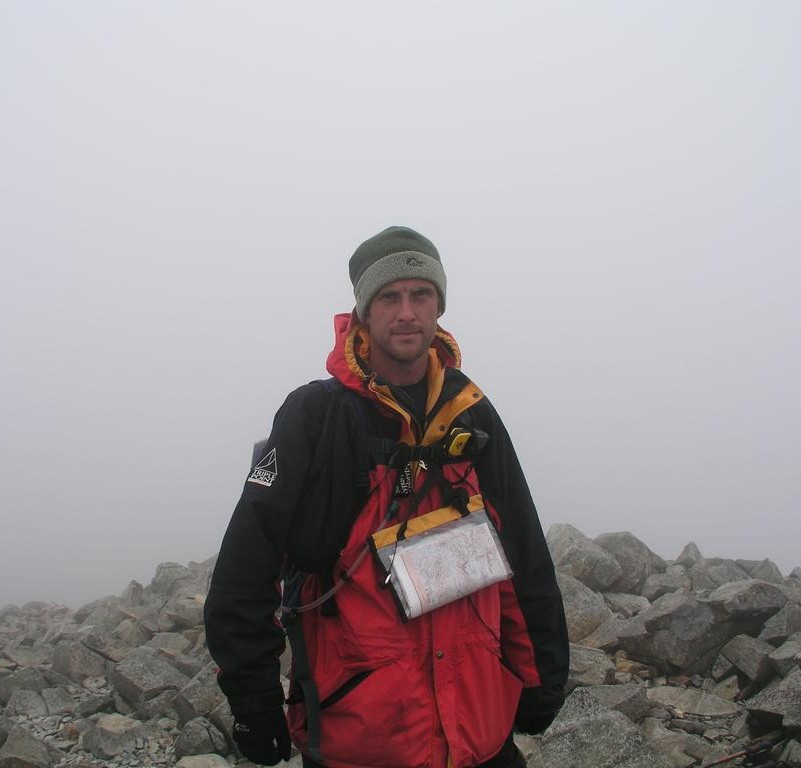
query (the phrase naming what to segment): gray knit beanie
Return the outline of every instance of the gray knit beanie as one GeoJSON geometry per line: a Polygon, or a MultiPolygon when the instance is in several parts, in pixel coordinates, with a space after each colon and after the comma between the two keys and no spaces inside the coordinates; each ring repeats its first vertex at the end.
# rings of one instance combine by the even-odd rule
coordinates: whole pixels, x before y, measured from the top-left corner
{"type": "Polygon", "coordinates": [[[429,281],[436,286],[440,299],[440,312],[445,311],[446,279],[437,249],[430,240],[410,228],[393,226],[366,240],[356,250],[349,261],[349,273],[354,289],[358,317],[363,321],[372,299],[379,290],[391,282],[404,279],[420,279],[429,281]]]}

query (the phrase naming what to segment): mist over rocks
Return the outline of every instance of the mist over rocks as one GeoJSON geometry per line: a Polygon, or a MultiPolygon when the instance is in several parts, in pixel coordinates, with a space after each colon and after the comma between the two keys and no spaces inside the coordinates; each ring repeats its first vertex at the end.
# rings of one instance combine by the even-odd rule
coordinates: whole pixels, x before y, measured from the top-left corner
{"type": "MultiPolygon", "coordinates": [[[[591,540],[571,525],[553,525],[547,535],[564,599],[572,648],[567,704],[542,736],[515,736],[530,768],[641,767],[690,768],[736,753],[758,738],[771,742],[765,753],[778,765],[798,765],[801,752],[801,567],[784,576],[769,559],[735,560],[706,556],[690,541],[674,561],[665,561],[629,533],[608,533],[591,540]]],[[[216,667],[206,648],[202,612],[215,558],[187,564],[162,563],[147,586],[133,580],[121,595],[102,597],[73,611],[61,605],[38,602],[0,608],[0,767],[74,768],[151,766],[199,768],[249,763],[237,755],[231,736],[233,718],[216,681],[216,667]]],[[[300,767],[300,756],[294,751],[289,766],[300,767]]],[[[288,651],[281,670],[290,668],[288,651]]]]}

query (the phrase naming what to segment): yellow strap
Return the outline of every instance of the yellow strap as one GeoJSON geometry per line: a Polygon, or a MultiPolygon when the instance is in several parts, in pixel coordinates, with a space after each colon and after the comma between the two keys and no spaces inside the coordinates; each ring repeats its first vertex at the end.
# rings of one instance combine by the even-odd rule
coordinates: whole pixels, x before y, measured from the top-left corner
{"type": "MultiPolygon", "coordinates": [[[[410,519],[406,524],[405,537],[407,539],[420,534],[433,528],[460,518],[460,512],[452,506],[438,508],[418,517],[410,519]]],[[[395,525],[375,532],[372,536],[374,544],[377,549],[394,544],[397,540],[398,533],[402,524],[395,525]]],[[[468,511],[472,513],[480,511],[485,508],[482,495],[478,494],[471,497],[468,503],[468,511]]]]}

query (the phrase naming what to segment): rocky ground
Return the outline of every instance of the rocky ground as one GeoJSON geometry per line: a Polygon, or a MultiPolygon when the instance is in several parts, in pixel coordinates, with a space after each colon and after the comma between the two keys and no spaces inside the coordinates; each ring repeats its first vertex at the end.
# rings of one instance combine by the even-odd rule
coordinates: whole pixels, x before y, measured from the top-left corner
{"type": "MultiPolygon", "coordinates": [[[[801,568],[785,577],[770,560],[751,561],[704,558],[695,545],[689,543],[675,561],[665,562],[629,533],[610,533],[591,540],[569,525],[555,525],[547,534],[564,596],[571,640],[570,694],[560,715],[542,737],[517,737],[530,768],[680,768],[716,765],[801,766],[801,568]]],[[[154,766],[196,768],[249,764],[235,753],[230,736],[232,717],[215,681],[215,667],[206,650],[201,611],[214,561],[188,564],[162,563],[148,587],[132,582],[122,595],[100,599],[75,611],[54,604],[34,603],[0,609],[0,768],[73,768],[154,766]]],[[[289,765],[300,766],[299,756],[294,755],[289,765]]]]}

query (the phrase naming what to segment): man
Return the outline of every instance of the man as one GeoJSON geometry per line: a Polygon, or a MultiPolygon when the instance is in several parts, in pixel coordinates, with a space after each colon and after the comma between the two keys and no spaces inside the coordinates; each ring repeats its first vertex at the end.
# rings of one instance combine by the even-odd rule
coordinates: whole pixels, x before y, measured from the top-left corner
{"type": "MultiPolygon", "coordinates": [[[[513,730],[536,734],[547,727],[562,704],[568,664],[568,640],[561,598],[537,514],[509,436],[491,404],[459,368],[461,355],[454,338],[437,324],[445,308],[446,279],[436,247],[412,229],[392,226],[361,244],[349,261],[356,302],[355,311],[335,317],[336,342],[326,364],[333,380],[310,383],[291,393],[276,416],[271,437],[255,459],[222,545],[205,608],[208,646],[220,668],[219,681],[235,716],[234,737],[246,758],[269,766],[289,757],[291,735],[307,768],[516,768],[524,764],[512,738],[513,730]],[[402,580],[395,568],[425,521],[447,519],[453,527],[479,514],[493,521],[484,526],[502,545],[500,560],[513,572],[454,595],[435,595],[435,608],[411,613],[401,594],[402,580]],[[285,637],[277,618],[284,580],[284,622],[292,639],[293,667],[286,719],[278,668],[285,637]],[[391,541],[379,558],[378,537],[391,541]]],[[[467,574],[478,567],[446,552],[440,576],[424,587],[436,592],[451,567],[467,574]]],[[[492,557],[482,550],[475,561],[492,557]]]]}

